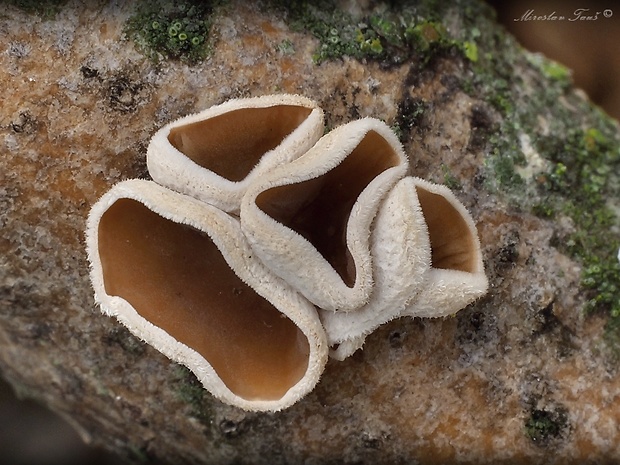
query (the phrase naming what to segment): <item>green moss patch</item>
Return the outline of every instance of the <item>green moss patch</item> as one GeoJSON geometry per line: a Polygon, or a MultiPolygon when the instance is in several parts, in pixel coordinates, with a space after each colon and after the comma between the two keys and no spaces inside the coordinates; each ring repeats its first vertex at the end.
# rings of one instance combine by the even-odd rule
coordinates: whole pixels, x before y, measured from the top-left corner
{"type": "Polygon", "coordinates": [[[590,311],[604,311],[620,322],[620,264],[617,257],[620,246],[620,224],[614,205],[620,202],[620,188],[617,183],[620,172],[620,145],[617,139],[615,125],[604,124],[606,117],[601,115],[600,126],[585,129],[569,128],[564,139],[552,138],[541,138],[541,146],[546,147],[552,163],[550,169],[540,179],[540,190],[543,196],[544,214],[550,216],[561,214],[569,216],[575,225],[575,231],[557,245],[582,263],[582,284],[587,291],[588,299],[586,309],[590,311]]]}
{"type": "Polygon", "coordinates": [[[533,409],[525,421],[525,428],[526,436],[533,442],[542,446],[547,445],[551,440],[563,437],[567,429],[568,423],[566,412],[561,409],[557,411],[552,411],[541,409],[533,409]]]}
{"type": "Polygon", "coordinates": [[[379,61],[386,65],[399,64],[411,59],[425,65],[435,54],[455,49],[459,51],[468,59],[475,62],[478,58],[478,48],[473,40],[461,41],[451,36],[441,20],[449,4],[437,5],[435,1],[417,2],[407,1],[399,3],[397,7],[385,7],[370,15],[358,16],[343,10],[332,0],[286,2],[282,0],[266,0],[265,4],[283,14],[293,30],[309,32],[319,40],[320,44],[313,56],[315,63],[319,64],[325,60],[338,59],[347,56],[357,59],[366,59],[379,61]]]}
{"type": "Polygon", "coordinates": [[[211,24],[210,17],[215,6],[214,2],[204,1],[179,0],[169,1],[162,0],[151,2],[142,0],[138,5],[134,14],[129,19],[125,28],[126,33],[143,53],[155,61],[166,59],[175,59],[194,64],[203,60],[208,55],[208,37],[211,24]]]}
{"type": "Polygon", "coordinates": [[[486,185],[489,190],[505,196],[510,203],[550,220],[569,217],[574,230],[568,237],[557,238],[555,245],[582,265],[582,287],[587,300],[586,311],[600,311],[610,316],[607,333],[607,340],[620,351],[620,265],[617,260],[620,242],[620,143],[618,123],[573,91],[569,70],[557,63],[522,49],[514,39],[491,25],[485,27],[484,22],[493,18],[479,15],[478,24],[469,26],[483,32],[473,39],[477,45],[477,59],[470,64],[472,73],[463,88],[476,98],[484,101],[501,117],[501,121],[488,138],[486,148],[486,185]],[[527,154],[528,149],[542,165],[531,170],[527,154]],[[527,150],[522,146],[525,138],[530,146],[527,150]],[[515,69],[523,70],[515,75],[515,69]]]}

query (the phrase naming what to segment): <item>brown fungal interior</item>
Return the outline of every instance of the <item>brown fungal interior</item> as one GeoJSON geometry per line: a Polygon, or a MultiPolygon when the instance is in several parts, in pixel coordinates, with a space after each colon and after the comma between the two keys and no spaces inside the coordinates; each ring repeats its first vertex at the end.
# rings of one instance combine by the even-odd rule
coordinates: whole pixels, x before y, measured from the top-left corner
{"type": "Polygon", "coordinates": [[[465,220],[452,204],[442,196],[428,191],[420,187],[416,187],[421,208],[428,227],[431,245],[431,261],[434,268],[459,270],[469,272],[476,271],[475,239],[465,220]]]}
{"type": "Polygon", "coordinates": [[[279,186],[262,192],[256,199],[256,205],[273,218],[306,238],[336,270],[347,286],[352,287],[356,279],[355,265],[346,244],[346,227],[353,205],[361,193],[376,176],[399,163],[399,159],[393,148],[384,138],[374,131],[369,131],[355,149],[337,166],[320,177],[294,184],[279,186]]]}
{"type": "Polygon", "coordinates": [[[304,376],[308,365],[309,345],[306,337],[293,322],[239,279],[225,261],[218,249],[207,235],[193,228],[175,223],[159,216],[137,201],[122,198],[112,205],[102,216],[99,226],[99,251],[103,268],[105,290],[110,295],[119,296],[128,301],[140,315],[178,340],[198,352],[210,363],[221,379],[234,394],[246,399],[277,400],[304,376]]]}
{"type": "Polygon", "coordinates": [[[236,182],[243,180],[266,152],[276,147],[306,119],[312,110],[305,107],[290,105],[279,105],[265,108],[251,108],[235,110],[215,117],[171,129],[168,139],[171,144],[197,164],[214,172],[224,178],[236,182]]]}

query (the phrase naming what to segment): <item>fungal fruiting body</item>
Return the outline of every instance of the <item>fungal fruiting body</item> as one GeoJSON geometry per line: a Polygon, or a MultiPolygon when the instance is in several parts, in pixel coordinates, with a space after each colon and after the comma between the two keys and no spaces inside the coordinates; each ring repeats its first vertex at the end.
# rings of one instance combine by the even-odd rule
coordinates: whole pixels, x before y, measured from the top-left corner
{"type": "Polygon", "coordinates": [[[299,96],[283,95],[234,100],[173,122],[156,133],[147,150],[148,167],[154,181],[131,180],[118,183],[93,206],[88,219],[86,238],[95,298],[104,313],[116,317],[130,331],[173,360],[186,365],[212,394],[222,401],[247,410],[276,411],[292,405],[316,386],[329,356],[340,361],[362,347],[367,335],[384,323],[400,316],[437,317],[453,314],[485,293],[488,286],[473,218],[448,188],[410,176],[407,157],[395,135],[385,124],[371,117],[345,124],[323,136],[323,113],[314,102],[299,96]]]}
{"type": "Polygon", "coordinates": [[[427,227],[430,242],[431,258],[431,266],[426,274],[421,292],[408,305],[402,314],[415,317],[442,317],[451,315],[485,294],[488,287],[488,281],[484,271],[479,239],[473,219],[464,206],[447,187],[416,179],[416,190],[427,227]]]}
{"type": "Polygon", "coordinates": [[[382,204],[375,220],[371,238],[371,252],[373,259],[374,289],[368,302],[355,311],[343,312],[321,311],[321,318],[327,333],[329,345],[336,348],[330,353],[333,358],[343,360],[363,345],[366,336],[383,323],[400,316],[406,305],[420,289],[431,261],[430,242],[412,178],[408,177],[403,179],[391,190],[382,204]]]}
{"type": "Polygon", "coordinates": [[[256,259],[241,231],[238,220],[216,208],[148,181],[132,180],[115,185],[92,209],[87,242],[92,265],[92,281],[103,312],[116,317],[136,335],[170,358],[187,366],[214,395],[225,402],[250,410],[277,410],[287,407],[311,390],[318,381],[327,359],[327,345],[324,332],[314,307],[256,259]]]}
{"type": "Polygon", "coordinates": [[[375,119],[367,118],[340,126],[321,138],[307,153],[289,164],[279,167],[249,189],[243,200],[240,215],[243,230],[258,255],[275,273],[284,278],[318,307],[334,311],[347,311],[357,309],[367,301],[372,291],[373,281],[369,238],[373,219],[383,198],[407,170],[407,158],[393,132],[383,123],[375,119]]]}
{"type": "Polygon", "coordinates": [[[473,220],[465,208],[446,187],[430,183],[417,178],[406,177],[397,184],[384,201],[376,218],[371,240],[375,286],[369,301],[356,311],[349,313],[321,311],[321,319],[326,330],[330,346],[335,347],[330,355],[341,361],[363,346],[366,336],[382,324],[401,316],[413,316],[438,317],[453,314],[485,293],[488,285],[483,268],[480,246],[473,220]]]}
{"type": "Polygon", "coordinates": [[[321,136],[324,130],[323,111],[311,100],[300,95],[278,95],[232,100],[197,113],[181,118],[163,127],[153,136],[147,149],[147,164],[149,172],[155,182],[179,192],[191,195],[225,211],[238,212],[242,196],[251,184],[277,166],[284,165],[305,153],[321,136]]]}

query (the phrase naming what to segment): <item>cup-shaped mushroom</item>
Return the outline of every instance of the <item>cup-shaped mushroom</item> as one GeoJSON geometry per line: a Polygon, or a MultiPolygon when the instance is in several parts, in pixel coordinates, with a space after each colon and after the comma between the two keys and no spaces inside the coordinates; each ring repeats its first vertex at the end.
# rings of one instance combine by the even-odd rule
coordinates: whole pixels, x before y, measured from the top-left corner
{"type": "Polygon", "coordinates": [[[397,138],[387,125],[376,119],[366,118],[340,126],[321,138],[306,154],[292,162],[275,170],[261,182],[249,188],[242,202],[240,216],[243,230],[257,254],[267,266],[319,307],[333,311],[348,311],[358,308],[369,300],[373,285],[370,245],[371,226],[380,203],[395,183],[405,175],[407,170],[407,159],[397,138]]]}
{"type": "Polygon", "coordinates": [[[268,270],[258,261],[242,233],[237,219],[211,206],[148,181],[131,180],[117,184],[93,206],[88,220],[87,245],[95,297],[104,313],[114,316],[134,334],[171,359],[187,366],[212,394],[224,402],[247,410],[274,411],[290,406],[311,390],[318,381],[327,359],[326,337],[315,309],[311,304],[268,270]]]}
{"type": "Polygon", "coordinates": [[[147,149],[147,164],[150,175],[157,183],[211,204],[227,212],[238,212],[241,199],[247,188],[252,182],[278,165],[285,164],[303,154],[322,136],[324,129],[323,112],[314,101],[298,95],[283,94],[231,100],[198,113],[184,117],[168,124],[155,133],[147,149]]]}
{"type": "Polygon", "coordinates": [[[362,346],[367,336],[381,325],[401,315],[409,301],[420,291],[431,262],[431,249],[426,225],[418,199],[413,178],[407,177],[398,182],[382,203],[375,219],[371,236],[371,250],[374,278],[374,289],[367,304],[354,311],[348,312],[336,312],[320,310],[320,316],[326,331],[329,345],[333,348],[329,356],[342,361],[362,346]]]}
{"type": "Polygon", "coordinates": [[[431,250],[431,266],[427,273],[423,289],[409,304],[404,314],[422,317],[440,317],[453,314],[485,294],[488,288],[488,281],[485,273],[477,230],[473,219],[465,207],[447,187],[415,178],[416,190],[421,208],[427,227],[431,250]]]}
{"type": "Polygon", "coordinates": [[[374,226],[371,249],[375,282],[375,288],[368,303],[354,312],[345,313],[319,312],[328,337],[328,342],[333,348],[329,355],[341,361],[363,346],[367,336],[380,325],[395,318],[403,316],[438,317],[453,314],[484,294],[487,289],[487,280],[484,272],[477,232],[472,217],[448,188],[412,177],[406,177],[397,184],[380,207],[374,226]]]}

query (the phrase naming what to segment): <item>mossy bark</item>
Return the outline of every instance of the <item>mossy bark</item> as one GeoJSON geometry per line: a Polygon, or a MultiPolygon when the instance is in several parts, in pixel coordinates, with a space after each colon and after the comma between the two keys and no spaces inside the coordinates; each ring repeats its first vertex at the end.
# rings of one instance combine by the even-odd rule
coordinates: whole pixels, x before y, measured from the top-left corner
{"type": "Polygon", "coordinates": [[[523,49],[495,23],[492,10],[479,1],[427,2],[378,13],[357,6],[296,4],[292,9],[272,1],[257,6],[238,0],[214,7],[209,13],[208,53],[202,62],[154,60],[126,38],[126,24],[139,22],[134,5],[68,2],[51,18],[41,18],[12,7],[0,20],[9,49],[0,56],[0,77],[5,86],[0,124],[4,156],[0,160],[0,371],[21,395],[35,398],[70,420],[86,439],[137,463],[522,463],[560,463],[620,460],[616,409],[620,378],[613,350],[619,313],[619,197],[620,132],[617,125],[573,88],[567,70],[523,49]],[[329,129],[365,115],[383,119],[398,133],[410,158],[413,175],[449,185],[472,213],[478,227],[491,288],[489,295],[450,318],[438,320],[400,319],[385,325],[369,337],[364,349],[344,362],[330,362],[316,390],[293,407],[277,414],[247,413],[217,402],[188,372],[140,341],[94,306],[83,241],[85,219],[94,201],[120,179],[146,177],[145,147],[154,131],[172,119],[231,98],[280,92],[301,93],[318,101],[325,110],[329,129]]]}

